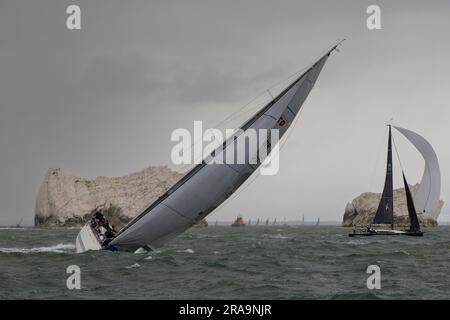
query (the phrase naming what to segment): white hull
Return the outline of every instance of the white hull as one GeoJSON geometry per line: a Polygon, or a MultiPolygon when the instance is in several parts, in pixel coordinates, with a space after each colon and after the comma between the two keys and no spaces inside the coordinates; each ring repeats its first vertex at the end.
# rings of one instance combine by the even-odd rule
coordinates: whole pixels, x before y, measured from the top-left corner
{"type": "Polygon", "coordinates": [[[100,244],[89,223],[87,223],[80,231],[76,239],[76,252],[79,253],[85,252],[91,250],[101,250],[102,248],[100,244]]]}

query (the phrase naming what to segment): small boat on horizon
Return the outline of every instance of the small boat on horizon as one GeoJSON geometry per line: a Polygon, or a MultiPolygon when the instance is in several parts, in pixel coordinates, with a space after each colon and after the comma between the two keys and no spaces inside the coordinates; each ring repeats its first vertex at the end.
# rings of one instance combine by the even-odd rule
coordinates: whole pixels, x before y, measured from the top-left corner
{"type": "Polygon", "coordinates": [[[244,227],[246,225],[242,217],[240,216],[238,216],[234,222],[233,222],[231,226],[234,227],[244,227]]]}
{"type": "Polygon", "coordinates": [[[23,218],[21,218],[21,220],[15,225],[14,226],[10,226],[10,228],[23,228],[21,225],[23,221],[23,218]]]}

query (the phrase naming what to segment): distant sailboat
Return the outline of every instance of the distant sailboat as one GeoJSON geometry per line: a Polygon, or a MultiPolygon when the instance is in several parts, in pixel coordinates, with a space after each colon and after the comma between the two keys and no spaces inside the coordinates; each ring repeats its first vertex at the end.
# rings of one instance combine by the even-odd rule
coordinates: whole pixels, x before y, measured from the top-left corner
{"type": "Polygon", "coordinates": [[[258,218],[256,224],[257,225],[261,224],[260,223],[260,218],[258,218]]]}
{"type": "Polygon", "coordinates": [[[238,216],[234,222],[233,221],[232,227],[244,227],[245,225],[245,223],[242,217],[240,216],[238,216]]]}
{"type": "Polygon", "coordinates": [[[218,220],[216,220],[215,225],[216,227],[218,224],[218,220]]]}
{"type": "Polygon", "coordinates": [[[268,225],[269,225],[269,219],[268,217],[265,224],[268,225]]]}
{"type": "Polygon", "coordinates": [[[302,225],[306,224],[305,223],[305,218],[303,214],[302,219],[302,225]]]}
{"type": "Polygon", "coordinates": [[[21,225],[23,221],[23,217],[15,226],[12,227],[17,228],[21,228],[21,225]]]}
{"type": "Polygon", "coordinates": [[[276,225],[276,217],[273,222],[273,225],[276,225]]]}
{"type": "Polygon", "coordinates": [[[386,176],[384,188],[382,195],[373,223],[378,224],[390,225],[392,229],[375,229],[368,226],[366,230],[355,230],[348,236],[395,235],[422,236],[423,232],[420,229],[420,224],[417,216],[417,212],[427,212],[431,214],[437,212],[439,203],[440,191],[440,170],[436,154],[430,144],[421,136],[409,130],[389,125],[388,148],[386,176]],[[402,168],[402,173],[410,225],[409,230],[394,230],[394,207],[393,184],[392,138],[392,127],[404,135],[420,152],[425,160],[425,169],[421,184],[413,200],[405,174],[402,168]]]}
{"type": "Polygon", "coordinates": [[[320,217],[318,217],[318,219],[316,223],[317,226],[320,225],[320,217]]]}
{"type": "Polygon", "coordinates": [[[277,129],[280,140],[296,119],[302,106],[317,80],[322,69],[331,53],[340,45],[342,41],[333,46],[300,76],[298,77],[279,94],[253,115],[239,128],[240,130],[207,156],[166,192],[156,199],[153,203],[146,207],[134,218],[118,232],[116,237],[105,248],[99,240],[89,222],[84,226],[76,238],[76,251],[80,252],[103,249],[133,252],[140,249],[151,250],[158,248],[187,230],[194,224],[207,216],[238,190],[241,185],[254,173],[266,158],[259,158],[258,153],[269,145],[268,141],[263,140],[256,150],[250,150],[247,159],[258,159],[257,163],[229,164],[221,164],[225,155],[234,151],[235,147],[235,140],[251,130],[268,130],[277,129]]]}
{"type": "Polygon", "coordinates": [[[251,224],[251,220],[250,218],[247,224],[249,227],[251,224]]]}
{"type": "Polygon", "coordinates": [[[286,226],[287,226],[286,219],[284,216],[284,220],[283,225],[286,226]]]}

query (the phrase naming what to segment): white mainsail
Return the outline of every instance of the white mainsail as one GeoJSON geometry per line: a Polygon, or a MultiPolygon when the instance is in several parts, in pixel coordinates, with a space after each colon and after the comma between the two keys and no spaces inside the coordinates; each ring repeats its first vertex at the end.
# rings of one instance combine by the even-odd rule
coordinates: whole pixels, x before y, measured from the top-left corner
{"type": "MultiPolygon", "coordinates": [[[[256,164],[247,163],[243,164],[220,164],[208,162],[211,158],[220,157],[230,148],[234,148],[232,136],[228,141],[214,151],[209,158],[194,168],[169,190],[122,229],[110,244],[114,246],[121,251],[134,251],[142,247],[153,249],[160,247],[170,240],[188,229],[195,223],[208,215],[234,193],[257,169],[264,159],[262,159],[256,164]]],[[[245,123],[241,128],[244,134],[247,129],[279,129],[280,139],[293,122],[306,98],[313,87],[324,65],[332,51],[336,49],[339,43],[330,49],[305,72],[269,103],[245,123]]],[[[253,154],[248,154],[248,159],[256,159],[259,151],[254,149],[253,154]]]]}
{"type": "Polygon", "coordinates": [[[437,219],[440,212],[439,204],[441,187],[441,179],[439,163],[436,153],[430,143],[424,138],[418,134],[410,130],[394,126],[394,128],[404,135],[415,147],[421,154],[425,161],[425,167],[420,186],[414,197],[414,202],[417,212],[427,213],[437,219]]]}

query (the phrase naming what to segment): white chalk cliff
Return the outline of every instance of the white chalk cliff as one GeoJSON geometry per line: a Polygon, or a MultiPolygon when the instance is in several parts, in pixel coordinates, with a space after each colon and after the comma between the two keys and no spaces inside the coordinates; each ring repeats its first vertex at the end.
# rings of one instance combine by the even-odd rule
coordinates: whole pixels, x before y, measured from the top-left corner
{"type": "MultiPolygon", "coordinates": [[[[346,206],[342,224],[344,227],[359,226],[357,227],[372,225],[381,197],[381,193],[376,193],[366,192],[357,197],[349,203],[346,206]]],[[[409,227],[409,219],[406,200],[405,192],[404,188],[394,190],[394,224],[399,227],[409,227]]],[[[425,213],[418,212],[418,218],[422,227],[430,227],[437,226],[437,219],[442,209],[444,203],[441,199],[439,202],[439,211],[437,215],[433,215],[425,213]]],[[[421,184],[417,184],[410,187],[413,198],[420,185],[421,184]]]]}
{"type": "Polygon", "coordinates": [[[35,214],[35,227],[57,227],[80,226],[87,221],[94,210],[101,210],[117,228],[126,223],[139,213],[147,205],[154,201],[182,177],[180,173],[175,172],[164,166],[151,166],[141,171],[122,177],[107,177],[101,176],[92,180],[84,178],[66,174],[60,169],[49,169],[39,189],[36,201],[35,214]]]}

